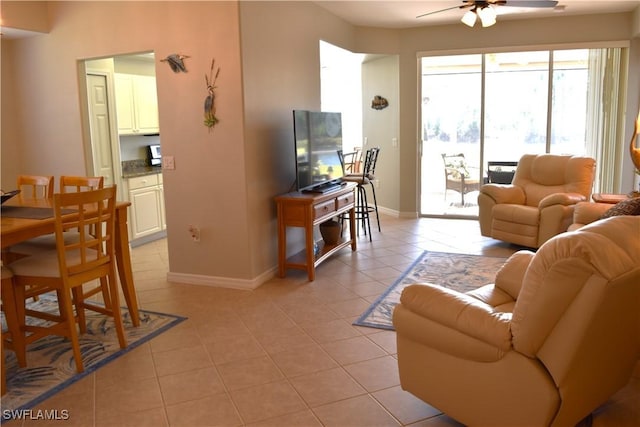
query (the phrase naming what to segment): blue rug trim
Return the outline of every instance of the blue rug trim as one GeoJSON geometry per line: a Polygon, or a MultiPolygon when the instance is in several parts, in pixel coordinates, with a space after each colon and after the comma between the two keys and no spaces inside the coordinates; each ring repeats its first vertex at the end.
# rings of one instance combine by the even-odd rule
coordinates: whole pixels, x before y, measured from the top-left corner
{"type": "Polygon", "coordinates": [[[368,322],[365,320],[371,313],[403,280],[423,259],[430,251],[424,251],[400,276],[387,290],[374,301],[371,305],[352,325],[360,326],[373,327],[378,329],[395,330],[394,328],[389,326],[368,322]]]}
{"type": "MultiPolygon", "coordinates": [[[[130,344],[125,348],[119,350],[97,363],[85,368],[82,373],[77,373],[72,377],[60,384],[47,391],[23,405],[17,408],[10,410],[2,411],[2,421],[8,421],[13,419],[10,413],[15,413],[21,411],[31,409],[69,386],[89,375],[108,363],[120,357],[180,323],[187,319],[187,317],[147,310],[139,310],[140,313],[148,313],[173,318],[174,320],[160,328],[130,344]]],[[[126,310],[126,307],[121,308],[126,310]]]]}
{"type": "Polygon", "coordinates": [[[400,276],[383,294],[379,296],[361,316],[352,323],[355,326],[360,326],[369,327],[386,330],[395,331],[395,328],[391,325],[386,325],[378,323],[370,322],[366,320],[373,311],[387,298],[390,293],[394,291],[397,286],[400,285],[405,278],[416,266],[422,262],[424,258],[430,254],[439,254],[455,256],[476,256],[480,257],[502,259],[506,261],[506,257],[475,254],[457,253],[433,251],[425,250],[400,276]]]}

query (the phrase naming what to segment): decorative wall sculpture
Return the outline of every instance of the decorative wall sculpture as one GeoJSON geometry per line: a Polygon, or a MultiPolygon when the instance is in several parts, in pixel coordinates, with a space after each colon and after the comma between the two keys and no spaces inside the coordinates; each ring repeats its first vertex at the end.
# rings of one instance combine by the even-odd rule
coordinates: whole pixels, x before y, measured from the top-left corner
{"type": "Polygon", "coordinates": [[[186,67],[183,60],[190,57],[185,55],[179,54],[172,54],[161,60],[161,62],[167,62],[171,68],[173,72],[177,73],[182,72],[187,72],[186,67]]]}
{"type": "Polygon", "coordinates": [[[219,121],[215,114],[216,113],[215,102],[215,92],[216,87],[215,85],[221,69],[218,67],[214,77],[213,72],[215,63],[215,59],[212,59],[210,71],[208,77],[205,73],[205,80],[208,93],[204,103],[204,124],[211,130],[219,121]]]}
{"type": "Polygon", "coordinates": [[[372,101],[371,106],[371,108],[378,110],[381,110],[389,106],[388,100],[381,96],[377,95],[376,95],[372,101]]]}

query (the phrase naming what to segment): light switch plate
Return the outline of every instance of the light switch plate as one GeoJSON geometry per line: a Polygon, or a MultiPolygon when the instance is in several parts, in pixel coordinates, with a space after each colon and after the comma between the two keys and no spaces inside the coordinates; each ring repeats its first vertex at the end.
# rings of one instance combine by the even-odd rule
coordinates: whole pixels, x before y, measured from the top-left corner
{"type": "Polygon", "coordinates": [[[175,163],[174,156],[163,156],[162,159],[162,168],[168,170],[174,170],[175,168],[175,163]]]}

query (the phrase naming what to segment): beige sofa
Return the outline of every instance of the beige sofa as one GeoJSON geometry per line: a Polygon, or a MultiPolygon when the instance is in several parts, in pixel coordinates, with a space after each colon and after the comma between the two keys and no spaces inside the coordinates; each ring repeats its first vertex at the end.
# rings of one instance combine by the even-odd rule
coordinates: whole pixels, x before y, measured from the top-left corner
{"type": "Polygon", "coordinates": [[[573,214],[575,203],[588,201],[591,194],[595,162],[593,158],[572,156],[546,154],[536,155],[529,154],[523,156],[519,162],[511,185],[493,184],[482,185],[478,199],[481,235],[531,248],[537,248],[552,237],[565,231],[573,221],[573,214]]]}
{"type": "Polygon", "coordinates": [[[627,383],[640,356],[640,280],[640,216],[619,216],[592,223],[572,233],[563,233],[546,242],[537,252],[519,251],[510,258],[496,275],[495,283],[464,294],[430,284],[412,285],[404,290],[392,317],[397,334],[398,364],[402,388],[468,426],[574,426],[627,383]]]}

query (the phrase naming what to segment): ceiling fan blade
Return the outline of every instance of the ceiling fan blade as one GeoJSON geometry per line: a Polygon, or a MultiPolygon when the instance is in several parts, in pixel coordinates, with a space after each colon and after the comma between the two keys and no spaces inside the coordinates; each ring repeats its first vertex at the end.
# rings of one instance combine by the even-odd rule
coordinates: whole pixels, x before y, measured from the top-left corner
{"type": "Polygon", "coordinates": [[[456,9],[462,9],[471,7],[475,4],[471,3],[468,3],[464,2],[466,3],[460,6],[455,6],[435,11],[426,13],[416,16],[416,18],[419,18],[434,14],[440,13],[446,11],[456,9]]]}
{"type": "Polygon", "coordinates": [[[550,8],[555,7],[558,3],[558,1],[544,0],[506,0],[502,6],[518,7],[527,8],[550,8]]]}

